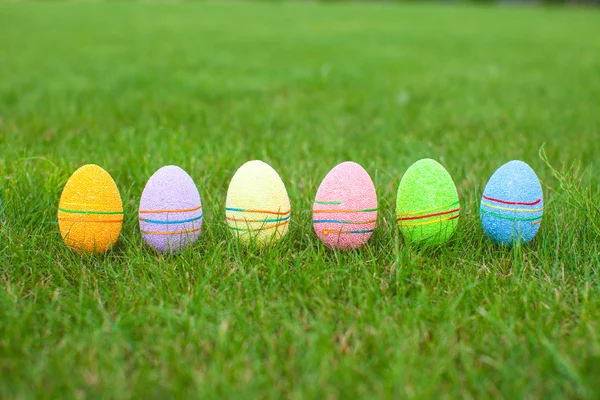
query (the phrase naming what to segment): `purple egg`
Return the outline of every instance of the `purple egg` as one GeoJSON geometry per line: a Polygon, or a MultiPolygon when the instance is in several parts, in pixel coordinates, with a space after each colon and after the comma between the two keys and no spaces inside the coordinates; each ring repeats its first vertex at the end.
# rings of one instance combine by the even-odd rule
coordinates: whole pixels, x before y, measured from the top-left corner
{"type": "Polygon", "coordinates": [[[192,244],[200,234],[203,213],[201,200],[198,190],[191,177],[182,169],[176,166],[164,166],[154,173],[148,181],[141,196],[139,210],[139,218],[140,230],[145,241],[161,253],[175,253],[192,244]]]}

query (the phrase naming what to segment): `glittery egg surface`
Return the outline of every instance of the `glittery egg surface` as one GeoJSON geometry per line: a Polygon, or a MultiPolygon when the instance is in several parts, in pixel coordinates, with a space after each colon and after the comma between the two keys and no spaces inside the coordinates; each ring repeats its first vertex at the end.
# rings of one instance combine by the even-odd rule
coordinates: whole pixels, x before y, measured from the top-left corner
{"type": "Polygon", "coordinates": [[[291,214],[291,208],[289,198],[285,186],[277,172],[269,165],[259,160],[254,160],[245,163],[237,170],[232,179],[229,186],[226,199],[226,218],[229,229],[244,244],[266,245],[280,240],[288,231],[291,214]]]}
{"type": "Polygon", "coordinates": [[[512,246],[517,242],[526,243],[531,241],[536,235],[541,224],[544,208],[543,191],[539,180],[536,174],[529,165],[522,161],[514,160],[505,164],[495,171],[489,180],[484,190],[480,206],[480,216],[484,234],[495,243],[512,246]]]}
{"type": "Polygon", "coordinates": [[[97,165],[89,164],[81,167],[73,173],[66,183],[61,195],[58,208],[58,222],[61,235],[68,246],[80,251],[95,253],[103,253],[113,246],[120,234],[123,220],[123,209],[119,191],[111,176],[103,169],[97,165]]]}
{"type": "Polygon", "coordinates": [[[408,242],[438,245],[447,241],[455,231],[460,214],[460,205],[457,190],[452,178],[445,168],[435,160],[429,159],[422,159],[411,165],[402,178],[397,191],[396,212],[398,226],[404,237],[408,242]]]}
{"type": "Polygon", "coordinates": [[[193,180],[184,170],[177,166],[164,166],[155,172],[148,181],[141,196],[139,208],[139,226],[143,239],[160,253],[176,253],[195,242],[200,235],[203,218],[203,213],[200,195],[193,180]]]}
{"type": "Polygon", "coordinates": [[[317,191],[313,207],[313,227],[318,237],[331,248],[338,249],[355,249],[365,244],[372,235],[376,225],[378,210],[378,203],[374,184],[366,170],[360,165],[354,162],[343,162],[332,169],[324,178],[317,191]]]}

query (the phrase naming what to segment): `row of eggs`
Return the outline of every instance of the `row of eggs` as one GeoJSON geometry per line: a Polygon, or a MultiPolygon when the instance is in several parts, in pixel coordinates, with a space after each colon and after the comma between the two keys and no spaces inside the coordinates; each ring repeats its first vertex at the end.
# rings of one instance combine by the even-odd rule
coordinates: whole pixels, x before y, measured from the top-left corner
{"type": "MultiPolygon", "coordinates": [[[[109,174],[99,166],[91,164],[83,166],[73,173],[63,189],[58,208],[58,221],[61,234],[67,245],[78,250],[101,253],[109,249],[119,238],[123,220],[123,208],[118,188],[109,174]]],[[[313,226],[318,237],[332,249],[356,249],[368,241],[376,227],[378,203],[374,184],[366,170],[354,162],[343,162],[332,169],[324,178],[317,191],[313,208],[313,226]]],[[[182,169],[176,166],[165,166],[156,171],[148,181],[141,196],[139,207],[139,228],[145,241],[160,253],[174,253],[192,244],[200,235],[203,218],[201,197],[191,177],[182,169]]],[[[235,173],[228,188],[225,213],[229,229],[242,243],[261,245],[273,244],[287,234],[291,215],[291,206],[285,186],[277,172],[266,163],[255,159],[244,164],[235,173]]],[[[402,177],[397,194],[396,209],[398,226],[407,241],[439,245],[447,241],[456,229],[460,215],[460,203],[454,182],[444,167],[433,159],[423,159],[413,164],[402,177]]],[[[498,169],[488,181],[482,197],[480,210],[483,232],[495,243],[511,245],[518,241],[523,243],[531,241],[538,231],[543,213],[543,195],[540,183],[534,171],[523,161],[511,161],[498,169]]]]}

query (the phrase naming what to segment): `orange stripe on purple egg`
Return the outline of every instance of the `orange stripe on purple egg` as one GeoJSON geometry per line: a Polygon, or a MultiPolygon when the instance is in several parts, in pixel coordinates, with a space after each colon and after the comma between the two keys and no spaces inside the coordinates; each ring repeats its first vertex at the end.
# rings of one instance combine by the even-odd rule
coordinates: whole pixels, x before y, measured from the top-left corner
{"type": "Polygon", "coordinates": [[[189,212],[198,210],[202,208],[202,205],[199,206],[191,208],[183,209],[167,210],[169,209],[161,210],[139,210],[139,213],[145,214],[166,213],[178,213],[189,212]]]}
{"type": "Polygon", "coordinates": [[[191,233],[199,231],[202,228],[200,227],[197,228],[185,230],[175,231],[168,232],[170,231],[147,231],[141,230],[142,234],[157,235],[171,235],[182,234],[191,233]]]}

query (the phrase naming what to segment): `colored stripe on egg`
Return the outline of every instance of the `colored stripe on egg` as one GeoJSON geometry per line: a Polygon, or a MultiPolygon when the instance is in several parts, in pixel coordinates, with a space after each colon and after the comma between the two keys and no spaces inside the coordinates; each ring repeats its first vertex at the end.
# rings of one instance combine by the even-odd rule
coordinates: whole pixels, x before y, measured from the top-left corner
{"type": "Polygon", "coordinates": [[[145,222],[155,224],[178,224],[196,221],[202,219],[203,215],[200,215],[200,216],[192,218],[181,220],[166,221],[162,220],[155,220],[143,218],[140,217],[139,220],[145,222]]]}
{"type": "Polygon", "coordinates": [[[270,214],[277,215],[286,215],[291,213],[291,209],[285,212],[274,211],[264,210],[258,210],[248,209],[234,208],[228,207],[227,206],[226,211],[237,212],[258,213],[270,214]]]}
{"type": "Polygon", "coordinates": [[[360,230],[342,231],[344,230],[336,230],[330,229],[332,230],[323,229],[322,232],[326,236],[333,233],[342,234],[361,234],[374,232],[374,229],[360,230]]]}
{"type": "MultiPolygon", "coordinates": [[[[325,209],[313,210],[313,214],[320,214],[327,213],[325,214],[348,213],[357,213],[374,212],[378,211],[378,208],[373,208],[371,209],[362,209],[358,210],[342,209],[325,209]]],[[[314,224],[325,223],[334,223],[350,225],[361,225],[365,224],[376,223],[376,219],[364,221],[357,221],[333,219],[317,219],[312,221],[314,224]]],[[[321,232],[326,236],[330,234],[359,234],[370,233],[374,231],[374,229],[351,230],[335,229],[323,229],[321,232]]],[[[321,204],[330,205],[334,204],[341,205],[341,201],[325,201],[315,200],[315,204],[321,204]]]]}
{"type": "Polygon", "coordinates": [[[400,216],[408,216],[412,215],[419,214],[436,211],[441,210],[442,210],[453,207],[459,205],[460,202],[457,199],[457,201],[451,204],[446,206],[442,206],[434,207],[429,209],[417,211],[407,212],[399,214],[397,215],[400,216]]]}
{"type": "Polygon", "coordinates": [[[59,222],[60,221],[71,222],[94,223],[120,223],[124,221],[122,219],[118,219],[98,220],[87,220],[70,218],[62,217],[58,217],[59,222]]]}
{"type": "Polygon", "coordinates": [[[543,207],[535,209],[528,209],[514,208],[504,207],[493,205],[488,203],[482,202],[482,205],[488,207],[502,210],[520,212],[529,212],[527,213],[540,212],[544,210],[544,208],[543,207]]]}
{"type": "Polygon", "coordinates": [[[168,232],[170,231],[147,231],[142,230],[140,231],[144,234],[155,235],[171,235],[182,234],[191,233],[199,231],[202,228],[200,227],[197,228],[177,231],[168,232]]]}
{"type": "Polygon", "coordinates": [[[287,220],[281,223],[277,223],[258,228],[253,229],[247,228],[240,228],[232,226],[229,226],[229,228],[236,231],[251,232],[266,230],[276,228],[282,226],[284,226],[289,223],[289,220],[287,220]]]}
{"type": "Polygon", "coordinates": [[[459,200],[447,206],[440,206],[424,210],[409,212],[399,214],[397,219],[399,227],[408,227],[423,226],[435,224],[450,221],[460,217],[460,207],[449,210],[446,209],[459,205],[459,200]],[[430,218],[436,218],[432,220],[426,221],[416,221],[419,220],[428,219],[430,218]],[[427,213],[432,211],[438,211],[430,214],[420,215],[416,215],[427,213]],[[457,212],[457,215],[449,216],[449,214],[453,214],[457,212]],[[440,211],[441,210],[447,210],[445,211],[440,211]],[[410,222],[415,221],[417,222],[410,222]]]}
{"type": "Polygon", "coordinates": [[[527,202],[509,201],[492,198],[485,195],[481,196],[487,200],[503,204],[514,205],[518,205],[531,206],[539,204],[541,202],[541,198],[538,198],[536,201],[532,202],[527,202]]]}
{"type": "Polygon", "coordinates": [[[370,212],[374,212],[378,210],[378,208],[373,208],[375,209],[354,210],[348,210],[328,209],[327,210],[323,209],[317,210],[313,210],[313,213],[349,213],[370,212]]]}
{"type": "Polygon", "coordinates": [[[60,208],[58,208],[59,211],[67,213],[82,214],[104,215],[123,215],[123,211],[100,211],[78,210],[72,210],[60,208]]]}
{"type": "Polygon", "coordinates": [[[425,215],[420,216],[406,217],[401,217],[397,218],[398,221],[413,220],[429,218],[439,216],[441,216],[454,213],[460,211],[460,207],[452,210],[425,215]]]}
{"type": "Polygon", "coordinates": [[[366,221],[357,221],[337,220],[333,219],[329,220],[330,219],[326,219],[324,220],[313,220],[313,223],[329,223],[350,224],[354,224],[358,225],[365,224],[374,223],[378,220],[375,219],[366,221]]]}
{"type": "Polygon", "coordinates": [[[492,216],[493,217],[510,220],[519,221],[541,221],[542,216],[530,217],[532,218],[516,217],[510,216],[496,213],[481,209],[481,213],[492,216]]]}
{"type": "Polygon", "coordinates": [[[282,222],[287,220],[290,219],[291,215],[282,218],[266,219],[244,219],[232,217],[226,217],[227,220],[237,222],[242,222],[246,223],[253,222],[261,222],[265,223],[278,222],[282,222]]]}
{"type": "Polygon", "coordinates": [[[456,215],[451,217],[440,219],[429,221],[420,222],[412,223],[401,223],[400,226],[405,226],[409,227],[418,226],[422,226],[434,224],[449,221],[456,219],[460,217],[460,215],[456,215]]]}
{"type": "Polygon", "coordinates": [[[102,208],[106,207],[106,204],[102,204],[86,203],[79,203],[73,202],[61,201],[60,205],[61,204],[65,205],[69,205],[77,207],[98,207],[102,208]]]}
{"type": "Polygon", "coordinates": [[[189,212],[199,210],[203,207],[201,205],[196,207],[186,209],[166,210],[139,210],[139,213],[144,214],[168,213],[178,213],[189,212]]]}

